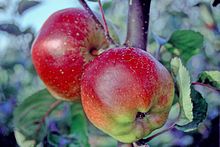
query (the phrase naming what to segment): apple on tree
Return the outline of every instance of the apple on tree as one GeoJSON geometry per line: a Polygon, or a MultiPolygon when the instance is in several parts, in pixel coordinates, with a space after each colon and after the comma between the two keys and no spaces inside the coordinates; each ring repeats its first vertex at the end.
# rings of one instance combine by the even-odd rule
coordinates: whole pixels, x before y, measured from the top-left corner
{"type": "Polygon", "coordinates": [[[76,100],[80,98],[85,112],[89,120],[98,128],[120,141],[126,143],[131,143],[140,139],[146,136],[156,129],[162,126],[166,121],[172,104],[174,93],[174,83],[169,73],[166,68],[147,52],[137,48],[131,47],[122,47],[109,49],[98,56],[99,50],[108,48],[110,44],[102,27],[93,19],[92,15],[85,10],[74,8],[69,8],[57,12],[49,17],[42,27],[32,47],[32,55],[33,63],[38,74],[46,86],[53,96],[59,99],[70,100],[76,100]]]}
{"type": "Polygon", "coordinates": [[[56,12],[49,17],[43,25],[39,33],[32,46],[32,58],[34,66],[38,74],[48,89],[55,97],[59,99],[70,100],[74,100],[79,99],[80,95],[80,85],[81,75],[83,71],[85,65],[96,56],[96,52],[100,49],[108,47],[110,45],[106,39],[103,29],[101,29],[100,25],[95,22],[91,15],[85,10],[80,9],[76,8],[69,8],[56,12]]]}
{"type": "Polygon", "coordinates": [[[162,126],[166,121],[173,101],[174,91],[174,84],[170,74],[165,67],[161,64],[153,57],[149,53],[137,48],[127,47],[123,47],[119,48],[114,48],[106,51],[89,63],[88,63],[82,76],[81,87],[82,104],[85,112],[90,121],[97,127],[111,136],[120,141],[126,143],[131,143],[143,138],[149,134],[154,130],[162,126]]]}

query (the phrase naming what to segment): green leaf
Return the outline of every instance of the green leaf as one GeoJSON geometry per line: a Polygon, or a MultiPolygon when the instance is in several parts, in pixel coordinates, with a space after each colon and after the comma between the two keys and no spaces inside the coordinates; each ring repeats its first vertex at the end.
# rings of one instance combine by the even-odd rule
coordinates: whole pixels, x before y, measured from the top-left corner
{"type": "Polygon", "coordinates": [[[88,127],[87,120],[85,115],[81,104],[79,103],[74,103],[71,107],[72,118],[70,119],[72,119],[71,123],[72,121],[71,128],[71,134],[76,137],[81,146],[85,147],[89,147],[88,131],[88,127]]]}
{"type": "Polygon", "coordinates": [[[56,121],[56,126],[57,130],[53,131],[48,133],[47,138],[48,142],[53,146],[58,146],[63,145],[61,146],[76,147],[89,147],[88,139],[87,120],[83,112],[83,110],[80,102],[68,102],[70,103],[65,103],[64,116],[56,121]]]}
{"type": "Polygon", "coordinates": [[[193,87],[191,87],[189,72],[186,69],[182,64],[180,59],[178,58],[173,58],[171,62],[171,68],[175,76],[176,76],[176,80],[179,92],[179,100],[181,108],[181,113],[180,122],[177,123],[176,126],[177,129],[187,132],[195,130],[201,122],[205,119],[207,111],[208,106],[205,100],[200,93],[196,91],[193,87]]]}
{"type": "Polygon", "coordinates": [[[168,43],[172,45],[173,46],[166,49],[176,55],[181,55],[181,58],[184,62],[185,63],[194,55],[198,53],[199,53],[199,49],[203,46],[203,36],[198,32],[197,32],[190,30],[177,30],[179,31],[175,31],[171,36],[168,42],[168,43]]]}
{"type": "Polygon", "coordinates": [[[46,112],[47,112],[50,107],[56,100],[46,89],[45,89],[38,92],[27,98],[15,109],[14,114],[14,118],[13,122],[15,127],[15,130],[19,131],[22,134],[29,140],[36,140],[38,144],[38,142],[42,141],[42,140],[46,135],[47,130],[45,124],[42,124],[40,128],[39,125],[46,112]]]}
{"type": "Polygon", "coordinates": [[[50,145],[54,146],[53,147],[65,146],[72,147],[70,146],[77,147],[81,147],[78,142],[75,138],[76,137],[73,137],[69,135],[62,134],[56,133],[50,133],[47,135],[47,139],[50,145]]]}
{"type": "Polygon", "coordinates": [[[105,13],[109,8],[111,8],[112,5],[112,1],[107,1],[109,2],[104,2],[102,6],[105,13]]]}
{"type": "Polygon", "coordinates": [[[173,73],[174,73],[176,81],[178,87],[179,95],[179,101],[181,109],[181,114],[180,118],[181,118],[179,122],[178,123],[179,125],[183,125],[188,123],[192,121],[193,119],[193,115],[192,110],[193,112],[193,106],[190,95],[191,91],[190,90],[190,78],[189,73],[185,67],[182,64],[181,60],[178,58],[173,58],[171,61],[171,68],[173,73]]]}
{"type": "Polygon", "coordinates": [[[220,71],[206,71],[202,72],[199,76],[199,80],[197,81],[205,84],[208,84],[214,87],[219,88],[220,88],[220,71]]]}
{"type": "Polygon", "coordinates": [[[178,30],[174,32],[171,36],[168,42],[172,44],[175,47],[181,49],[185,49],[187,50],[201,48],[203,44],[203,36],[198,32],[197,32],[190,30],[178,30]]]}
{"type": "Polygon", "coordinates": [[[34,147],[36,144],[35,140],[27,140],[25,136],[21,133],[18,131],[14,131],[16,141],[19,146],[24,147],[34,147]]]}
{"type": "Polygon", "coordinates": [[[193,87],[191,87],[192,95],[191,93],[193,105],[193,121],[185,125],[176,125],[176,128],[185,132],[193,131],[193,130],[197,129],[198,126],[206,117],[208,105],[205,100],[200,93],[196,91],[193,87]]]}

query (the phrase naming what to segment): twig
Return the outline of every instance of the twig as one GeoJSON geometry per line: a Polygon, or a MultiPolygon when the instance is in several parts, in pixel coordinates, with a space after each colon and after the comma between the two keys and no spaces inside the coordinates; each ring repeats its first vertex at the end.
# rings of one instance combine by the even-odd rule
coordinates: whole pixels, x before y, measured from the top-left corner
{"type": "Polygon", "coordinates": [[[220,89],[214,87],[208,84],[206,84],[198,82],[193,82],[190,84],[195,85],[197,85],[206,87],[218,92],[220,92],[220,89]]]}
{"type": "Polygon", "coordinates": [[[98,0],[98,2],[101,13],[104,24],[104,25],[106,36],[110,36],[109,33],[108,25],[107,24],[104,13],[103,8],[101,2],[101,0],[98,0]]]}
{"type": "Polygon", "coordinates": [[[119,142],[118,143],[117,147],[134,147],[132,143],[131,144],[127,144],[119,142]]]}
{"type": "Polygon", "coordinates": [[[143,146],[143,142],[144,144],[150,141],[156,137],[168,131],[169,131],[174,128],[176,123],[173,123],[171,126],[164,130],[163,130],[160,132],[149,137],[145,139],[143,139],[137,142],[140,142],[137,144],[141,143],[143,146]]]}
{"type": "Polygon", "coordinates": [[[53,103],[52,103],[50,107],[49,108],[49,109],[42,118],[39,124],[37,129],[36,130],[36,134],[38,134],[39,133],[41,128],[45,121],[45,120],[55,108],[63,102],[62,100],[57,100],[53,103]]]}
{"type": "Polygon", "coordinates": [[[148,30],[149,20],[150,10],[150,6],[151,0],[130,0],[129,5],[128,22],[127,35],[125,43],[126,46],[130,46],[139,48],[145,50],[147,50],[146,46],[147,44],[148,30]]]}
{"type": "MultiPolygon", "coordinates": [[[[102,24],[98,19],[91,9],[90,9],[85,0],[79,0],[79,1],[86,11],[91,15],[95,22],[99,25],[102,30],[103,28],[104,33],[105,31],[105,30],[102,24]]],[[[115,41],[113,40],[109,34],[110,33],[106,33],[105,35],[107,40],[109,41],[109,43],[116,45],[115,41]]]]}
{"type": "Polygon", "coordinates": [[[172,130],[175,126],[180,117],[181,113],[180,108],[180,104],[179,107],[179,112],[177,117],[171,125],[167,128],[149,137],[145,139],[141,139],[135,143],[138,145],[145,145],[146,144],[153,139],[158,136],[168,131],[172,130]]]}

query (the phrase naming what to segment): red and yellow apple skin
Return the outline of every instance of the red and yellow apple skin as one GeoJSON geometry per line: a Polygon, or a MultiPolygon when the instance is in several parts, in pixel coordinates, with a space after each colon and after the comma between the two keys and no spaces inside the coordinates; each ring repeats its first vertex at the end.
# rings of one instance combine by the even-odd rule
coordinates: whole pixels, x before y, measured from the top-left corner
{"type": "Polygon", "coordinates": [[[55,97],[59,99],[70,100],[77,100],[80,96],[80,86],[81,76],[85,65],[96,56],[92,54],[92,51],[102,49],[108,47],[108,43],[106,39],[103,31],[97,23],[93,20],[91,15],[84,10],[79,9],[75,8],[69,8],[56,12],[49,17],[43,25],[39,33],[32,46],[32,58],[34,66],[38,74],[48,89],[55,97]]]}
{"type": "Polygon", "coordinates": [[[114,48],[103,53],[91,62],[87,64],[86,68],[82,76],[81,87],[82,104],[85,112],[88,118],[95,126],[119,141],[126,143],[130,143],[138,140],[146,136],[154,130],[162,126],[166,121],[173,101],[174,93],[174,84],[170,74],[164,66],[148,53],[140,49],[132,48],[114,48]]]}

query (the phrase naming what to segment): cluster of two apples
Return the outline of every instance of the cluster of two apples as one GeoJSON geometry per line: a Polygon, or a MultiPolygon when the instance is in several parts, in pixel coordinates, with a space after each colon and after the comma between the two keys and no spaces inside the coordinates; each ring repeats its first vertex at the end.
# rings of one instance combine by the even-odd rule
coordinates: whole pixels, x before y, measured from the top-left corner
{"type": "Polygon", "coordinates": [[[32,55],[33,63],[38,74],[48,89],[55,98],[74,101],[80,99],[87,117],[95,126],[116,139],[122,142],[129,143],[133,142],[144,137],[164,124],[167,118],[173,99],[174,87],[172,79],[169,73],[164,66],[148,53],[140,49],[129,47],[120,47],[108,49],[99,55],[99,50],[108,48],[110,45],[102,28],[93,19],[91,15],[84,10],[73,8],[69,8],[57,12],[50,16],[42,27],[32,47],[32,55]]]}

